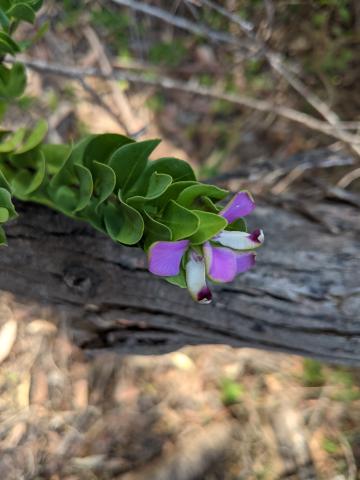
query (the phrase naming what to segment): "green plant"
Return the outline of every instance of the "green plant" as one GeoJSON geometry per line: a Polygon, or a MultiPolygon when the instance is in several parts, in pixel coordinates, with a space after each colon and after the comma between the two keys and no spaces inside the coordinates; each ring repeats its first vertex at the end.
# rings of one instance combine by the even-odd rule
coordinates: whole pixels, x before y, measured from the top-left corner
{"type": "Polygon", "coordinates": [[[233,404],[239,402],[244,394],[244,387],[242,384],[235,381],[229,378],[224,378],[221,383],[221,395],[222,401],[225,406],[228,406],[233,404]]]}
{"type": "MultiPolygon", "coordinates": [[[[216,282],[229,282],[237,275],[253,266],[255,259],[254,249],[263,243],[263,232],[258,229],[248,234],[242,217],[252,212],[255,205],[249,192],[239,192],[224,208],[218,204],[228,196],[229,191],[207,184],[198,182],[190,165],[183,160],[168,157],[149,162],[149,158],[159,143],[158,139],[139,141],[117,134],[85,135],[76,145],[46,144],[47,124],[42,118],[33,129],[21,128],[16,131],[0,130],[0,225],[17,216],[11,196],[24,201],[36,202],[54,209],[72,218],[85,221],[118,243],[143,248],[148,254],[150,271],[181,287],[187,287],[195,300],[205,303],[211,301],[211,293],[206,282],[206,277],[216,282]]],[[[2,56],[14,55],[22,49],[11,36],[19,20],[34,21],[35,13],[41,6],[41,1],[0,0],[1,15],[3,29],[0,33],[0,51],[2,56]]],[[[26,85],[25,67],[19,62],[6,67],[3,61],[0,67],[0,100],[4,111],[7,104],[22,97],[26,85]]],[[[6,244],[5,230],[0,226],[0,244],[6,244]]]]}
{"type": "Polygon", "coordinates": [[[311,359],[304,359],[303,364],[303,381],[304,385],[314,387],[323,385],[325,381],[323,370],[321,363],[315,360],[311,359]]]}

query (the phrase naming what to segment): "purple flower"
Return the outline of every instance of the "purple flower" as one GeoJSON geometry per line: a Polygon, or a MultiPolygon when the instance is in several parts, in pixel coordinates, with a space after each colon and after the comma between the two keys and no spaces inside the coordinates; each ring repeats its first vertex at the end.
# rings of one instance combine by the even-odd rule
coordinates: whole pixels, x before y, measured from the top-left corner
{"type": "MultiPolygon", "coordinates": [[[[149,248],[149,269],[153,274],[166,277],[177,276],[181,271],[181,266],[184,258],[186,285],[193,299],[201,303],[211,303],[212,295],[206,281],[207,277],[214,282],[226,283],[233,281],[237,275],[246,271],[254,265],[256,255],[252,250],[263,244],[264,238],[262,230],[257,229],[250,233],[238,231],[223,230],[202,246],[191,246],[190,241],[186,239],[177,241],[162,241],[156,242],[149,248]]],[[[218,213],[231,223],[251,213],[255,207],[254,201],[248,192],[243,191],[236,194],[226,206],[218,213]]]]}

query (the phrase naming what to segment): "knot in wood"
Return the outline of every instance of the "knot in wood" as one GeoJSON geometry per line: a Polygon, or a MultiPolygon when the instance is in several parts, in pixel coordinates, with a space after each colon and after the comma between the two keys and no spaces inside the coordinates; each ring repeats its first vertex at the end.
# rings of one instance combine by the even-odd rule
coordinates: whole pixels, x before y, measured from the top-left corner
{"type": "Polygon", "coordinates": [[[80,265],[70,265],[64,268],[63,279],[66,285],[73,291],[79,294],[84,295],[94,295],[96,291],[96,288],[99,282],[98,275],[93,270],[84,267],[80,265]]]}

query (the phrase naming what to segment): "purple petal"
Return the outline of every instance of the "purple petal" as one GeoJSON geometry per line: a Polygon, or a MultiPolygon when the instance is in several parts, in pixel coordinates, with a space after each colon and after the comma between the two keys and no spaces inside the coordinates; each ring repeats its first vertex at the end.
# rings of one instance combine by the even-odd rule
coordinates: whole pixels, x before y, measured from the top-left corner
{"type": "Polygon", "coordinates": [[[228,222],[230,224],[239,218],[247,215],[251,213],[255,208],[255,204],[253,199],[250,193],[246,191],[243,191],[236,194],[219,214],[225,218],[228,222]]]}
{"type": "Polygon", "coordinates": [[[236,231],[227,231],[225,230],[213,237],[213,241],[215,241],[226,247],[229,247],[236,250],[251,250],[260,246],[264,241],[264,235],[262,230],[256,229],[251,233],[236,231]]]}
{"type": "Polygon", "coordinates": [[[155,242],[150,248],[148,253],[149,269],[150,272],[156,275],[163,276],[174,276],[178,274],[180,270],[180,262],[189,244],[189,240],[181,240],[179,241],[163,241],[155,242]]]}
{"type": "Polygon", "coordinates": [[[188,261],[186,265],[186,280],[188,289],[193,299],[201,303],[210,303],[212,299],[212,294],[206,283],[206,274],[205,261],[203,256],[192,250],[190,251],[188,261]]]}
{"type": "Polygon", "coordinates": [[[250,252],[252,253],[237,254],[236,256],[237,268],[237,274],[239,274],[245,272],[255,265],[256,255],[254,252],[250,252]]]}
{"type": "Polygon", "coordinates": [[[227,248],[221,247],[215,247],[207,243],[204,246],[204,251],[206,260],[208,277],[214,281],[223,283],[230,282],[234,279],[237,273],[237,257],[236,253],[231,250],[227,248]]]}

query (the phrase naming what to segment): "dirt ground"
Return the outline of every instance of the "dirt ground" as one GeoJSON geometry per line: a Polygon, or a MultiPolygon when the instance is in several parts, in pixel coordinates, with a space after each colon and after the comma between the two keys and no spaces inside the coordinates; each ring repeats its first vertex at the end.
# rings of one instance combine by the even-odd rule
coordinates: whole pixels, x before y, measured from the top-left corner
{"type": "Polygon", "coordinates": [[[336,367],[332,368],[291,356],[247,349],[234,349],[224,346],[192,347],[161,356],[120,356],[113,354],[104,354],[93,358],[74,346],[67,334],[66,319],[56,320],[48,308],[18,303],[8,294],[1,296],[0,323],[0,473],[3,480],[33,479],[70,480],[94,479],[155,480],[276,479],[357,479],[357,465],[360,460],[360,402],[359,373],[336,367]]]}

